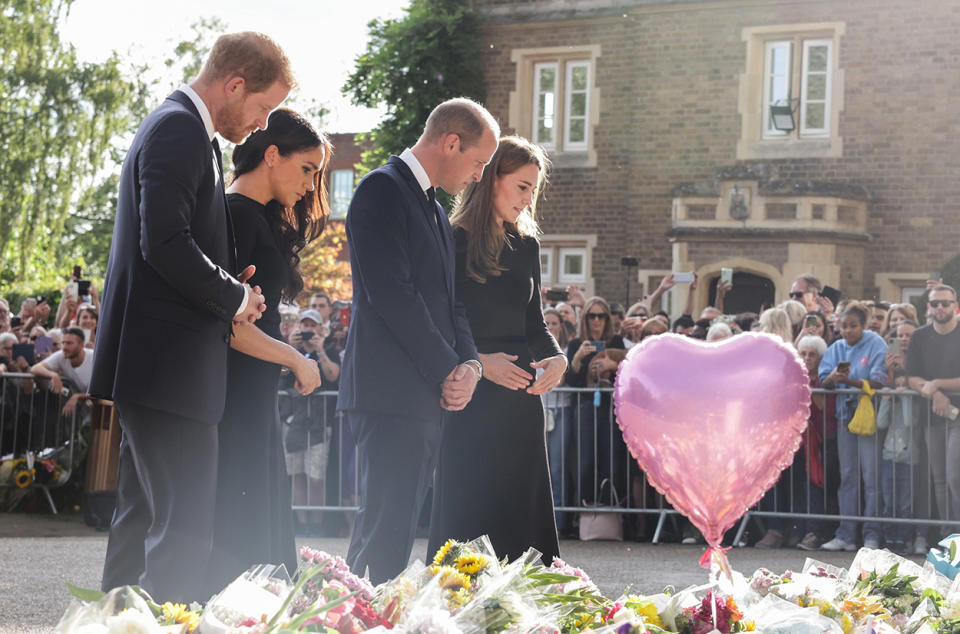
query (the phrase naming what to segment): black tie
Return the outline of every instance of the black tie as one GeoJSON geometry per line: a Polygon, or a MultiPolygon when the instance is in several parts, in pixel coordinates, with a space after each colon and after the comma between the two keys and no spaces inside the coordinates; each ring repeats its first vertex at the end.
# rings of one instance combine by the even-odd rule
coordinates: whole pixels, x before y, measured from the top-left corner
{"type": "Polygon", "coordinates": [[[217,164],[220,172],[221,178],[222,179],[223,170],[222,161],[222,155],[220,147],[216,137],[210,141],[217,160],[217,164]]]}

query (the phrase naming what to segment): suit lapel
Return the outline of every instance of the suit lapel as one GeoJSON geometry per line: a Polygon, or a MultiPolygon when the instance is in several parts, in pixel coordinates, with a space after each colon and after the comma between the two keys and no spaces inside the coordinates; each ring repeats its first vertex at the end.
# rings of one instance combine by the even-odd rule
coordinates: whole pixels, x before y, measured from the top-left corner
{"type": "MultiPolygon", "coordinates": [[[[225,197],[225,187],[222,164],[222,156],[218,141],[214,138],[211,142],[211,158],[219,182],[214,186],[219,190],[218,194],[222,202],[225,218],[227,238],[227,253],[228,261],[225,266],[231,274],[235,275],[240,272],[237,269],[237,255],[234,231],[228,204],[225,197]]],[[[168,98],[180,103],[202,122],[201,116],[193,102],[186,94],[177,89],[168,98]]]]}
{"type": "Polygon", "coordinates": [[[437,203],[430,202],[410,169],[403,160],[394,156],[389,159],[404,177],[414,199],[418,202],[424,218],[437,244],[438,253],[444,263],[443,270],[446,286],[452,298],[453,292],[453,269],[455,265],[452,259],[452,244],[450,240],[453,234],[445,214],[439,213],[440,222],[438,223],[437,203]]]}

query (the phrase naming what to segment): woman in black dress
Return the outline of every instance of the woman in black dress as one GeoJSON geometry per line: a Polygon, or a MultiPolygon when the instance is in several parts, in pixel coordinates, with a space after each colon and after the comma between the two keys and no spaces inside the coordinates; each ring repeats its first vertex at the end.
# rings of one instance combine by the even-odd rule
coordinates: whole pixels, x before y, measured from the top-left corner
{"type": "Polygon", "coordinates": [[[227,195],[233,225],[239,263],[257,268],[248,283],[261,287],[266,306],[261,319],[245,329],[235,325],[229,356],[227,402],[219,427],[218,482],[213,551],[209,577],[212,590],[220,589],[254,564],[285,564],[291,576],[297,565],[291,504],[291,487],[284,460],[278,408],[278,385],[283,365],[292,368],[299,382],[318,367],[282,340],[279,307],[281,298],[291,301],[303,290],[298,253],[322,232],[329,209],[322,176],[331,153],[331,143],[296,112],[279,108],[269,116],[267,129],[254,132],[233,152],[234,178],[227,195]]]}
{"type": "Polygon", "coordinates": [[[520,137],[504,137],[479,180],[464,191],[451,218],[456,242],[456,296],[465,307],[483,368],[483,377],[466,409],[445,416],[434,497],[429,552],[434,552],[448,539],[468,540],[487,534],[499,557],[517,558],[530,546],[540,551],[547,563],[559,552],[545,442],[543,406],[540,397],[559,383],[566,369],[566,358],[544,323],[540,302],[540,258],[534,207],[549,164],[541,149],[520,137]],[[544,369],[537,381],[532,380],[537,369],[544,369]]]}

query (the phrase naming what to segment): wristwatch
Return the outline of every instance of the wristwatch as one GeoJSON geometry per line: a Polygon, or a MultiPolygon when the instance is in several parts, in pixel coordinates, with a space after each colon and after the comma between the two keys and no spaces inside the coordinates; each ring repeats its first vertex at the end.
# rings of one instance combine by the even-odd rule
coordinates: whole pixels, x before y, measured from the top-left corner
{"type": "Polygon", "coordinates": [[[465,365],[469,365],[474,368],[477,374],[478,382],[483,376],[483,366],[477,359],[471,359],[464,362],[465,365]]]}

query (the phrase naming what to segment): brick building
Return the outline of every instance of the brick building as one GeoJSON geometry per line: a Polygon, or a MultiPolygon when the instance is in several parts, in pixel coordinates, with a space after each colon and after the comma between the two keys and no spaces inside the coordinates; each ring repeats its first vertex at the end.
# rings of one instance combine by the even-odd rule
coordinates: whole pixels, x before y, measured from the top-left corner
{"type": "Polygon", "coordinates": [[[364,147],[357,144],[354,133],[336,133],[328,135],[334,149],[330,162],[327,167],[327,184],[331,205],[331,219],[338,220],[344,220],[354,191],[356,178],[355,165],[359,163],[364,147]]]}
{"type": "Polygon", "coordinates": [[[555,166],[543,209],[543,271],[548,284],[576,282],[611,299],[623,301],[629,275],[631,301],[652,289],[668,270],[699,272],[698,306],[709,303],[721,267],[735,268],[734,289],[726,304],[730,310],[751,309],[785,299],[794,276],[809,271],[847,296],[902,301],[920,292],[923,281],[959,251],[960,225],[958,221],[960,140],[960,2],[952,0],[711,0],[470,0],[481,17],[488,106],[508,130],[529,137],[548,148],[555,166]],[[622,256],[637,256],[640,265],[629,270],[621,265],[622,256]]]}

